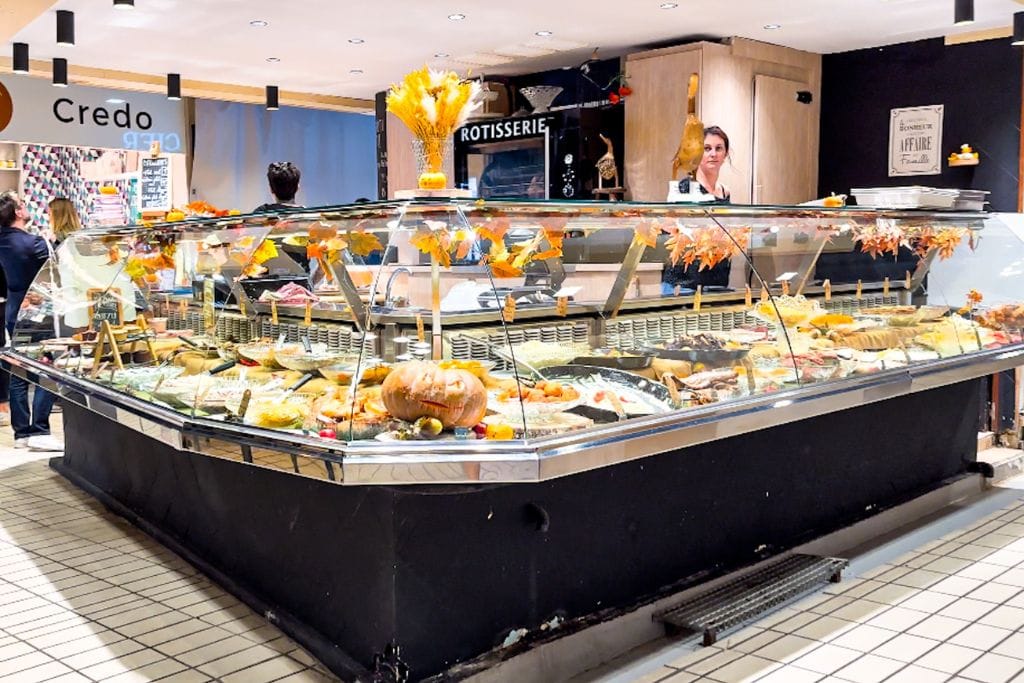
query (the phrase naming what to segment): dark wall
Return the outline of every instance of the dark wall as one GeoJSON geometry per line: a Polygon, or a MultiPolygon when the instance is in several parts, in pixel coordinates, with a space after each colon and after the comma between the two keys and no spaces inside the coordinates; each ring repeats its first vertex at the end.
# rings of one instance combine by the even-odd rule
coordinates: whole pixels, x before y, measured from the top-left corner
{"type": "Polygon", "coordinates": [[[846,193],[853,187],[920,185],[990,191],[993,210],[1016,211],[1022,76],[1022,53],[1005,38],[945,47],[942,38],[823,56],[823,70],[819,194],[825,197],[829,192],[846,193]],[[892,108],[945,104],[942,141],[943,158],[966,142],[980,153],[980,166],[952,168],[943,160],[941,175],[888,177],[889,117],[892,108]]]}

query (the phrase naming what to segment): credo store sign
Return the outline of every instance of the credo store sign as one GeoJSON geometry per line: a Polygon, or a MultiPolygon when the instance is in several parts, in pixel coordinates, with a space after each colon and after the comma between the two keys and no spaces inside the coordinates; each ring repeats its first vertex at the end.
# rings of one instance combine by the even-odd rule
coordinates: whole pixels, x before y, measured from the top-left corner
{"type": "Polygon", "coordinates": [[[171,101],[162,96],[81,86],[54,88],[47,80],[17,75],[4,75],[0,80],[0,140],[13,142],[147,151],[153,142],[159,142],[163,153],[185,153],[185,113],[182,101],[171,101]]]}

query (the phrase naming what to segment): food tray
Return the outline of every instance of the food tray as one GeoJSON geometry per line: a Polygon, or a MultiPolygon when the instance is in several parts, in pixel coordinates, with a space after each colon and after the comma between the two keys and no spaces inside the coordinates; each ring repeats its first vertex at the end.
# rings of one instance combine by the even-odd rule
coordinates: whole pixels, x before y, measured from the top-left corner
{"type": "Polygon", "coordinates": [[[673,402],[668,388],[660,382],[625,371],[610,368],[575,365],[548,367],[542,373],[547,379],[558,380],[564,380],[571,379],[584,380],[595,375],[610,383],[633,388],[643,393],[658,404],[665,411],[673,409],[673,402]]]}
{"type": "Polygon", "coordinates": [[[667,349],[654,346],[642,346],[641,350],[661,358],[671,360],[683,360],[692,362],[713,363],[727,363],[737,361],[748,355],[750,348],[709,350],[685,349],[667,349]]]}
{"type": "Polygon", "coordinates": [[[640,370],[650,367],[655,357],[654,353],[644,351],[640,352],[628,351],[629,355],[619,356],[607,356],[603,355],[587,356],[578,356],[569,363],[575,365],[612,368],[623,370],[640,370]]]}

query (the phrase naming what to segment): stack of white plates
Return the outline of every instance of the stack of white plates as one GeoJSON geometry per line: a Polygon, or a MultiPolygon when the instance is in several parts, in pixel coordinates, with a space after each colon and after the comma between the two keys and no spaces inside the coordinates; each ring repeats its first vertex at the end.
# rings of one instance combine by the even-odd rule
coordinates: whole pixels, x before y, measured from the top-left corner
{"type": "Polygon", "coordinates": [[[856,199],[858,205],[877,208],[900,209],[950,209],[954,207],[961,190],[932,188],[920,186],[906,186],[902,187],[855,188],[850,191],[856,199]]]}

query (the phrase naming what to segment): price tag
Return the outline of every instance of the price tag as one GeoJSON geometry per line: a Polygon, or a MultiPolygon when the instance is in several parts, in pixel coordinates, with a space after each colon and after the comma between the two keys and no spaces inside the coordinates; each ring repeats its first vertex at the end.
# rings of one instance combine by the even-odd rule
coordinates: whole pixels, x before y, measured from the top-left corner
{"type": "Polygon", "coordinates": [[[693,310],[698,312],[701,310],[702,300],[702,286],[698,285],[695,292],[693,302],[693,310]]]}
{"type": "Polygon", "coordinates": [[[425,333],[424,322],[421,314],[417,313],[416,317],[417,337],[418,342],[425,342],[425,333]]]}
{"type": "Polygon", "coordinates": [[[204,325],[207,331],[214,329],[216,324],[215,315],[215,283],[212,277],[207,277],[203,282],[203,311],[204,325]]]}
{"type": "Polygon", "coordinates": [[[856,292],[855,296],[858,301],[862,298],[862,292],[863,288],[862,284],[862,280],[858,279],[857,283],[856,292]]]}
{"type": "Polygon", "coordinates": [[[277,304],[276,300],[271,299],[271,318],[272,324],[277,325],[278,323],[278,315],[277,304]]]}
{"type": "Polygon", "coordinates": [[[503,313],[504,322],[509,323],[513,322],[515,317],[516,307],[515,300],[511,294],[506,295],[503,313]]]}
{"type": "Polygon", "coordinates": [[[770,300],[770,295],[767,287],[762,285],[760,293],[760,299],[762,302],[766,302],[770,300]]]}
{"type": "Polygon", "coordinates": [[[745,288],[745,307],[750,308],[752,307],[752,290],[749,284],[745,288]]]}
{"type": "Polygon", "coordinates": [[[890,278],[886,275],[883,282],[883,296],[888,296],[890,288],[890,278]]]}
{"type": "Polygon", "coordinates": [[[184,298],[179,301],[179,312],[183,319],[187,316],[188,304],[184,298]]]}
{"type": "Polygon", "coordinates": [[[782,280],[782,293],[784,296],[788,296],[790,292],[789,280],[782,280]]]}
{"type": "Polygon", "coordinates": [[[824,293],[824,297],[825,301],[831,301],[832,295],[831,283],[830,279],[825,279],[823,283],[824,293]]]}
{"type": "Polygon", "coordinates": [[[312,301],[307,300],[305,306],[304,325],[308,327],[311,326],[312,306],[312,301]]]}
{"type": "Polygon", "coordinates": [[[559,316],[563,317],[567,316],[568,310],[568,297],[558,297],[556,304],[556,312],[559,316]]]}
{"type": "Polygon", "coordinates": [[[240,311],[240,313],[243,317],[246,316],[247,311],[246,308],[246,300],[244,296],[240,296],[238,300],[240,311]]]}
{"type": "Polygon", "coordinates": [[[912,278],[911,273],[908,269],[905,274],[905,289],[910,290],[912,286],[912,278]]]}

